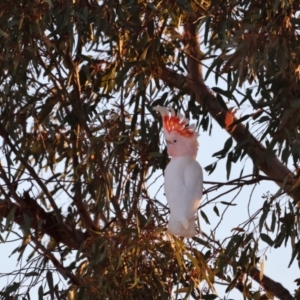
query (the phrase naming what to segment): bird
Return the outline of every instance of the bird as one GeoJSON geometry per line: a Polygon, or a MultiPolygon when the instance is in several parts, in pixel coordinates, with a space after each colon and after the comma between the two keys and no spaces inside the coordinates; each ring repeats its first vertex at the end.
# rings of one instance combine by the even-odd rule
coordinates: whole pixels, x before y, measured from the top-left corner
{"type": "Polygon", "coordinates": [[[164,134],[167,146],[167,152],[171,159],[166,168],[164,174],[164,191],[170,210],[170,215],[168,223],[168,232],[172,234],[188,238],[196,235],[195,216],[197,212],[203,192],[203,172],[199,163],[196,159],[199,145],[197,139],[199,135],[196,131],[195,125],[190,125],[185,117],[180,114],[176,115],[174,109],[160,106],[156,106],[152,108],[161,114],[163,124],[164,134]]]}

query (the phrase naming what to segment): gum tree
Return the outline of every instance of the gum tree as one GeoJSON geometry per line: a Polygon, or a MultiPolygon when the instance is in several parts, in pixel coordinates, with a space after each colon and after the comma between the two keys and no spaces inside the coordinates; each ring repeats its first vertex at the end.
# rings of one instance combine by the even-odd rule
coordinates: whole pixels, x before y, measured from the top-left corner
{"type": "MultiPolygon", "coordinates": [[[[271,247],[282,247],[288,242],[292,244],[291,262],[299,259],[300,243],[297,230],[299,183],[298,165],[299,161],[299,33],[298,1],[184,1],[164,1],[28,0],[20,1],[6,0],[0,2],[0,76],[1,80],[0,99],[0,128],[1,144],[0,187],[1,243],[17,239],[19,243],[12,256],[21,266],[10,274],[8,283],[0,292],[3,299],[22,297],[29,300],[29,291],[36,285],[40,299],[167,299],[173,298],[215,299],[216,279],[227,285],[227,291],[238,288],[246,299],[265,299],[274,296],[280,299],[294,299],[288,290],[259,271],[259,241],[264,241],[271,247]],[[218,161],[225,159],[228,178],[233,162],[237,165],[247,156],[253,160],[253,174],[231,180],[233,187],[240,188],[267,180],[277,182],[281,192],[266,197],[262,203],[253,227],[244,227],[230,233],[231,238],[221,241],[206,233],[187,240],[169,236],[166,232],[168,209],[164,200],[150,193],[167,164],[168,157],[159,137],[161,126],[158,118],[151,108],[155,105],[171,106],[189,116],[201,130],[210,131],[213,138],[212,117],[222,127],[228,138],[222,149],[213,155],[219,160],[206,168],[208,175],[216,170],[218,161]],[[222,86],[208,87],[206,82],[208,74],[214,74],[217,86],[221,78],[226,82],[222,86]],[[247,103],[252,111],[240,118],[235,116],[235,110],[247,103]],[[248,283],[255,280],[263,289],[255,289],[248,283]],[[201,68],[208,60],[210,65],[205,73],[201,68]]],[[[208,202],[211,192],[223,186],[217,182],[205,190],[208,202]]],[[[203,210],[200,215],[207,223],[210,219],[203,210]]]]}

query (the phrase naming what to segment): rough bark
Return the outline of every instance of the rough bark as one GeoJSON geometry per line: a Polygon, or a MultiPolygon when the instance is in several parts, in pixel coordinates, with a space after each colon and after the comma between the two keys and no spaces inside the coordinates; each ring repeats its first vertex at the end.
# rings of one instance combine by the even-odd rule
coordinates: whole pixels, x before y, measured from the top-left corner
{"type": "Polygon", "coordinates": [[[257,268],[253,267],[249,272],[249,276],[263,287],[266,291],[270,292],[276,297],[279,299],[284,300],[290,300],[294,299],[287,289],[283,287],[281,283],[275,281],[265,275],[264,274],[261,280],[260,277],[260,272],[257,268]]]}
{"type": "Polygon", "coordinates": [[[87,237],[81,231],[77,230],[66,224],[64,228],[61,227],[53,213],[47,213],[42,207],[37,204],[35,200],[31,199],[27,193],[24,193],[23,200],[27,205],[25,207],[21,207],[18,205],[9,201],[10,200],[5,201],[1,200],[0,203],[0,216],[6,218],[7,218],[9,214],[13,212],[13,221],[21,226],[25,225],[24,224],[24,215],[27,215],[30,219],[30,228],[35,229],[43,234],[47,234],[57,241],[57,243],[62,243],[67,246],[73,249],[78,249],[82,242],[84,242],[87,237]],[[69,231],[64,231],[66,227],[69,231]]]}

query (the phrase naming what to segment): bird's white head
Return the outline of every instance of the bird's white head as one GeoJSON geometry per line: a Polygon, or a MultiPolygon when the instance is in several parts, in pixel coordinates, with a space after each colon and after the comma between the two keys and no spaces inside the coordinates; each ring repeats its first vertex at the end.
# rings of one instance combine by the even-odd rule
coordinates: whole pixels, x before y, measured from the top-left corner
{"type": "Polygon", "coordinates": [[[185,117],[181,115],[176,115],[173,109],[159,106],[157,106],[152,108],[157,111],[161,114],[163,122],[164,132],[167,145],[168,154],[172,157],[189,156],[196,157],[198,149],[198,143],[197,138],[199,135],[195,130],[195,125],[189,125],[185,117]]]}

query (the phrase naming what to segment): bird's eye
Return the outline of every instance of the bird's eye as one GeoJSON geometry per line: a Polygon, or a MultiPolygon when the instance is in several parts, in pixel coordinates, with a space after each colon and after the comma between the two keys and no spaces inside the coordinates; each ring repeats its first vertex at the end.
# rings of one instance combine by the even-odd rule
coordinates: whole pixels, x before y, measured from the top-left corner
{"type": "Polygon", "coordinates": [[[175,143],[178,141],[176,140],[172,141],[175,143]]]}

